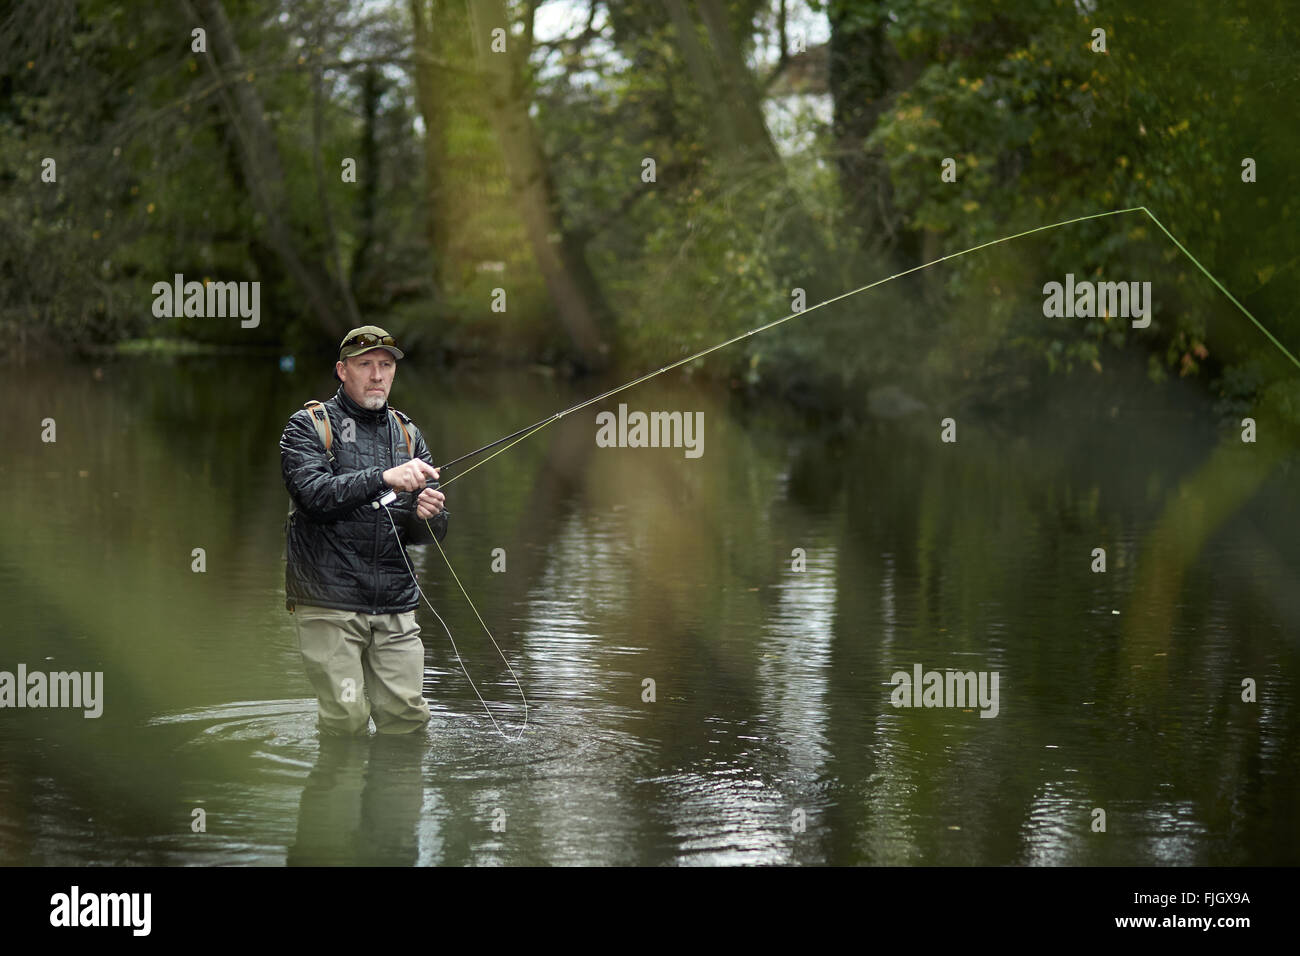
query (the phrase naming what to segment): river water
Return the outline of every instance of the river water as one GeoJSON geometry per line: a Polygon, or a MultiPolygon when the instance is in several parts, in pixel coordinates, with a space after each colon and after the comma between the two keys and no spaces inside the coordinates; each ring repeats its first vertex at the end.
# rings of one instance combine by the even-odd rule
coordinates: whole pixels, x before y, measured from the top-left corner
{"type": "MultiPolygon", "coordinates": [[[[1207,401],[1189,387],[1148,385],[1137,370],[1062,378],[1032,400],[975,411],[934,403],[912,414],[831,430],[664,377],[599,407],[704,412],[703,455],[676,448],[597,448],[595,407],[564,419],[446,487],[452,519],[446,554],[528,695],[527,729],[521,696],[435,548],[410,550],[422,583],[509,740],[498,734],[473,693],[437,620],[422,606],[428,736],[322,743],[283,593],[283,491],[276,443],[287,416],[309,398],[329,397],[328,371],[280,372],[274,360],[193,358],[11,368],[3,381],[0,670],[103,672],[102,716],[73,709],[0,708],[0,864],[1251,864],[1300,862],[1297,678],[1300,673],[1300,511],[1282,451],[1217,430],[1207,401]],[[997,675],[996,703],[898,707],[896,673],[997,675]],[[957,441],[942,442],[940,419],[954,416],[957,441]]],[[[402,363],[391,399],[423,427],[437,460],[447,460],[600,390],[560,384],[538,373],[452,374],[402,363]]]]}

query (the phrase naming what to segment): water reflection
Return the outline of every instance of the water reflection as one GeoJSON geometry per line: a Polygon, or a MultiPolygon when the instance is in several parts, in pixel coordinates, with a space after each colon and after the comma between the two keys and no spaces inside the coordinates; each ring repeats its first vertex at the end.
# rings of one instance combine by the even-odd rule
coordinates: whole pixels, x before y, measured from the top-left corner
{"type": "Polygon", "coordinates": [[[420,842],[417,832],[424,796],[421,766],[427,747],[423,733],[403,736],[377,735],[370,738],[320,737],[318,757],[309,775],[301,797],[296,838],[288,852],[288,865],[362,865],[405,866],[417,863],[420,842]]]}
{"type": "Polygon", "coordinates": [[[824,545],[806,556],[799,570],[786,570],[782,583],[775,585],[776,605],[758,643],[759,708],[782,739],[791,742],[788,771],[812,780],[824,773],[829,744],[826,736],[829,720],[830,673],[835,626],[837,580],[834,548],[824,545]]]}
{"type": "MultiPolygon", "coordinates": [[[[281,592],[284,501],[274,450],[282,420],[319,382],[247,366],[248,388],[231,392],[225,367],[187,364],[115,366],[102,378],[38,370],[8,397],[15,420],[59,419],[59,444],[8,435],[0,526],[0,588],[6,601],[1,669],[21,663],[104,671],[106,704],[101,720],[16,710],[0,714],[0,860],[6,863],[679,864],[715,863],[970,864],[1296,863],[1299,859],[1297,746],[1300,505],[1268,457],[1219,452],[1217,437],[1184,426],[1203,412],[1192,405],[1167,415],[1138,383],[1113,382],[1113,397],[1145,411],[1096,423],[1065,380],[1047,401],[994,424],[965,419],[959,448],[938,447],[931,423],[889,422],[824,442],[769,410],[755,416],[683,389],[638,393],[640,408],[703,408],[709,449],[697,462],[672,449],[595,449],[592,420],[567,419],[449,488],[448,556],[519,676],[532,706],[523,740],[502,739],[481,709],[436,619],[421,608],[431,731],[408,751],[395,740],[322,741],[281,592]],[[989,721],[969,709],[892,709],[889,674],[915,665],[1001,673],[1001,712],[989,721]],[[53,510],[25,508],[53,487],[72,489],[53,510]],[[1090,831],[1096,807],[1107,809],[1108,836],[1090,831]],[[1095,547],[1108,550],[1106,574],[1089,570],[1095,547]],[[208,810],[207,832],[190,829],[195,807],[208,810]],[[207,571],[191,571],[193,548],[206,549],[207,571]],[[491,569],[496,548],[505,553],[509,571],[491,569]],[[1254,702],[1242,701],[1243,679],[1258,687],[1254,702]]],[[[516,378],[499,387],[442,381],[396,399],[449,458],[574,397],[516,378]]],[[[412,561],[492,710],[512,737],[524,720],[519,692],[434,549],[415,549],[412,561]]]]}

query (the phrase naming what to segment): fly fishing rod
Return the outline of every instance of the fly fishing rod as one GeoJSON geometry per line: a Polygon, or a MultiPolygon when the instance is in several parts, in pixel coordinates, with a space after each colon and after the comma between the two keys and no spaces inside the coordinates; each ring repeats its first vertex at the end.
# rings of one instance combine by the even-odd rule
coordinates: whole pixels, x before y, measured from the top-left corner
{"type": "Polygon", "coordinates": [[[475,457],[506,442],[510,444],[457,475],[442,481],[443,486],[456,480],[530,435],[574,412],[747,338],[778,326],[798,316],[803,315],[897,279],[952,259],[995,245],[1043,231],[1085,221],[1134,212],[1144,212],[1154,220],[1154,216],[1144,206],[1140,206],[1089,215],[1042,226],[1019,233],[989,241],[958,252],[947,255],[880,279],[742,333],[581,402],[439,466],[440,471],[475,457]]]}
{"type": "MultiPolygon", "coordinates": [[[[774,322],[709,348],[619,386],[608,390],[566,409],[557,412],[532,425],[523,428],[437,467],[442,471],[478,455],[512,439],[520,440],[532,433],[586,406],[593,404],[665,372],[694,360],[743,338],[780,323],[774,322]]],[[[449,479],[442,484],[448,483],[454,479],[449,479]]],[[[787,316],[783,321],[794,316],[787,316]]],[[[435,481],[431,486],[437,486],[435,481]]]]}
{"type": "MultiPolygon", "coordinates": [[[[511,433],[437,467],[445,469],[478,456],[498,446],[504,446],[462,472],[441,482],[444,486],[454,481],[555,421],[664,373],[749,337],[780,325],[796,317],[945,261],[1018,238],[1076,223],[1134,212],[1142,212],[1197,266],[1200,271],[1299,368],[1300,362],[1193,256],[1144,205],[1089,215],[1041,226],[1012,235],[992,240],[933,260],[878,280],[745,332],[557,412],[534,424],[511,433]]],[[[524,701],[524,724],[515,740],[520,739],[527,727],[528,707],[521,683],[456,574],[426,518],[426,525],[453,578],[509,670],[524,701]]],[[[471,678],[470,683],[498,733],[506,737],[471,678]]],[[[379,503],[385,506],[397,496],[390,491],[379,503]]],[[[436,489],[440,482],[431,480],[426,485],[436,489]]],[[[408,572],[416,579],[414,571],[407,561],[408,572]]],[[[438,616],[450,638],[452,632],[438,616]]],[[[460,661],[462,669],[469,678],[464,662],[460,661]]],[[[397,536],[397,527],[393,522],[393,532],[397,536]]]]}

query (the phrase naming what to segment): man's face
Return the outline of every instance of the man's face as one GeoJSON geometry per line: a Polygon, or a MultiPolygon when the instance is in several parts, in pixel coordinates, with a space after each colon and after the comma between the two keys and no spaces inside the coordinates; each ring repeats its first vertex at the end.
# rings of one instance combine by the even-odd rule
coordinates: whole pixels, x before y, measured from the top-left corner
{"type": "Polygon", "coordinates": [[[392,354],[384,348],[372,350],[336,363],[336,369],[342,380],[345,392],[354,402],[370,410],[378,410],[384,408],[395,375],[396,361],[392,354]]]}

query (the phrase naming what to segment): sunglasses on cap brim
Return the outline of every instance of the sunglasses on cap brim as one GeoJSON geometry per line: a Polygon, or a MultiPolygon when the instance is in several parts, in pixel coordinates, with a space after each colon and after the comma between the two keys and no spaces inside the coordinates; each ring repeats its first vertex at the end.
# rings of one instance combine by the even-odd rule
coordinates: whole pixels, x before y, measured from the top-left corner
{"type": "Polygon", "coordinates": [[[371,333],[360,333],[347,340],[343,343],[343,347],[346,348],[354,345],[358,345],[369,348],[375,346],[398,346],[391,334],[381,337],[371,333]]]}

